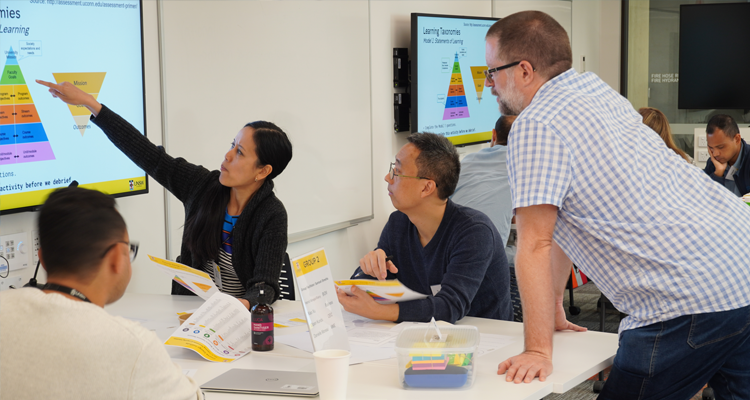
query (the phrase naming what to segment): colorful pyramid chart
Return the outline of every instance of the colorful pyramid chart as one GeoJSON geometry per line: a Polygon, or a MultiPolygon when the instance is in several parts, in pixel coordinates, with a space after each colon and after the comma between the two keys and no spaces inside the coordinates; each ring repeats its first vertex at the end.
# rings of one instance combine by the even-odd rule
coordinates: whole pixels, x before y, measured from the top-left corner
{"type": "Polygon", "coordinates": [[[446,99],[446,103],[443,120],[466,118],[470,117],[463,84],[458,57],[458,53],[456,53],[452,72],[448,95],[446,99]]]}
{"type": "MultiPolygon", "coordinates": [[[[55,79],[57,84],[67,81],[73,84],[83,91],[92,95],[97,100],[106,72],[89,72],[87,73],[52,73],[55,79]]],[[[68,105],[69,109],[82,136],[83,136],[89,125],[89,121],[91,113],[85,106],[78,106],[68,105]]]]}
{"type": "Polygon", "coordinates": [[[15,53],[11,47],[7,57],[0,82],[0,165],[50,160],[55,159],[52,149],[43,127],[23,76],[15,53]]]}
{"type": "Polygon", "coordinates": [[[484,87],[485,77],[484,72],[489,68],[486,66],[471,66],[470,69],[471,69],[474,85],[477,95],[477,102],[481,103],[484,87]]]}

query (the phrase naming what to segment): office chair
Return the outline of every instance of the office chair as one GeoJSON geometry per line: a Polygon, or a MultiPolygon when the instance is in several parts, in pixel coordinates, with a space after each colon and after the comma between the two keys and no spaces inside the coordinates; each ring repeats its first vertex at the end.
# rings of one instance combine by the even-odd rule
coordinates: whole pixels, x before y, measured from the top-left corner
{"type": "Polygon", "coordinates": [[[515,271],[515,267],[510,267],[510,294],[513,310],[513,322],[523,322],[523,314],[521,301],[520,294],[516,278],[515,271]]]}
{"type": "Polygon", "coordinates": [[[294,278],[288,253],[285,253],[283,260],[282,265],[281,271],[279,279],[280,291],[279,299],[292,300],[296,300],[294,278]]]}

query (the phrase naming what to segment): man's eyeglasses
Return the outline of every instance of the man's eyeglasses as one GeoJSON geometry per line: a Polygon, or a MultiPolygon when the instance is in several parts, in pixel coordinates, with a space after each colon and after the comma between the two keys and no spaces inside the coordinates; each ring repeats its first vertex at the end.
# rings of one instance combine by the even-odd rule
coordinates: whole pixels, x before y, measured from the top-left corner
{"type": "Polygon", "coordinates": [[[108,247],[107,248],[99,258],[103,258],[112,248],[121,243],[125,244],[129,246],[129,250],[130,260],[132,262],[134,261],[136,257],[138,252],[139,246],[138,242],[131,242],[119,241],[114,243],[108,247]]]}
{"type": "MultiPolygon", "coordinates": [[[[390,180],[393,180],[395,176],[410,178],[419,179],[432,180],[431,178],[415,176],[409,176],[395,173],[394,167],[395,163],[390,163],[389,172],[389,176],[390,180]]],[[[436,186],[437,188],[437,184],[436,182],[436,186]]]]}
{"type": "MultiPolygon", "coordinates": [[[[521,62],[522,61],[518,61],[511,63],[498,67],[486,70],[484,72],[486,78],[490,83],[494,83],[493,74],[495,72],[497,72],[520,64],[521,62]]],[[[532,67],[533,71],[536,71],[536,69],[532,67]]]]}

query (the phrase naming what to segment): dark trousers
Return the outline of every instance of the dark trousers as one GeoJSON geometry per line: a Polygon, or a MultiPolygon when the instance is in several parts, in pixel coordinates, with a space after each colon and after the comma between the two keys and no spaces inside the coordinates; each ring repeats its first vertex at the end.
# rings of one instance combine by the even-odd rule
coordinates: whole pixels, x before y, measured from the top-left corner
{"type": "Polygon", "coordinates": [[[708,382],[714,390],[717,400],[750,400],[750,306],[730,311],[691,315],[626,331],[621,334],[619,346],[611,373],[598,400],[672,400],[688,400],[708,382]]]}

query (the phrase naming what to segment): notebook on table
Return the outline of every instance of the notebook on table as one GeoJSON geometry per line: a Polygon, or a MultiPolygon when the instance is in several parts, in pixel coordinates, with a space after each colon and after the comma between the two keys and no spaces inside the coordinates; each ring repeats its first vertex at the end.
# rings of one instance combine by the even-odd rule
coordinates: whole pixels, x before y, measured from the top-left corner
{"type": "Polygon", "coordinates": [[[206,392],[216,392],[242,394],[258,394],[287,396],[317,397],[318,393],[316,374],[311,372],[285,371],[243,369],[232,369],[200,386],[206,392]]]}

